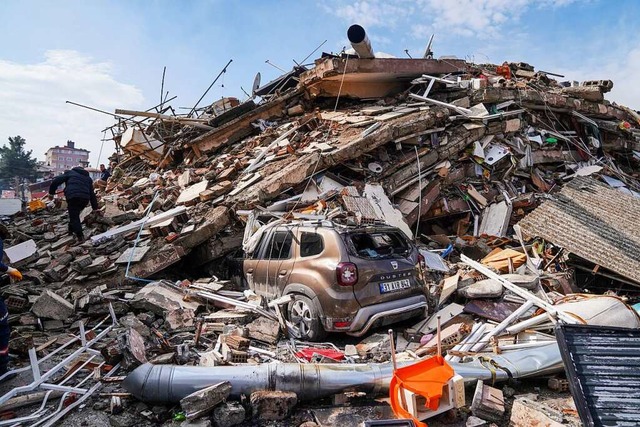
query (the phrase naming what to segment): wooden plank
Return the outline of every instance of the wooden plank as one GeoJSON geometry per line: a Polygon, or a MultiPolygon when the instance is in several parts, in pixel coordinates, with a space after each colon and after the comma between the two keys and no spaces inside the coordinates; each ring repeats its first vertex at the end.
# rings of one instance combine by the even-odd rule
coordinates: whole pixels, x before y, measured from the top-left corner
{"type": "Polygon", "coordinates": [[[487,204],[488,203],[486,198],[479,193],[474,187],[470,185],[467,189],[467,193],[475,200],[484,208],[487,204]]]}

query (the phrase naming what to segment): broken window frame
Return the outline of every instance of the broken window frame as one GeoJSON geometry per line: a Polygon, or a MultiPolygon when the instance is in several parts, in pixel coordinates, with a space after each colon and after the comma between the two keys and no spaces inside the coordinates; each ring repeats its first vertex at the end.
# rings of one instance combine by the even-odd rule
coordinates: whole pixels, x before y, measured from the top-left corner
{"type": "Polygon", "coordinates": [[[303,231],[300,236],[299,247],[300,258],[306,258],[319,255],[323,253],[325,248],[323,236],[318,233],[305,232],[303,231]],[[311,235],[315,239],[312,244],[319,242],[319,250],[315,249],[316,251],[306,254],[303,249],[305,244],[309,244],[304,240],[309,238],[311,235]]]}
{"type": "Polygon", "coordinates": [[[291,259],[293,254],[293,233],[289,230],[275,230],[269,235],[269,239],[264,249],[264,253],[261,259],[272,260],[282,260],[291,259]],[[279,249],[277,254],[274,254],[274,244],[279,236],[285,236],[281,243],[283,246],[279,249]],[[288,240],[289,249],[285,257],[283,251],[286,246],[288,240]]]}
{"type": "MultiPolygon", "coordinates": [[[[389,259],[408,256],[412,247],[402,232],[393,230],[374,230],[372,231],[356,230],[344,233],[344,239],[350,255],[352,255],[362,259],[375,260],[389,259]],[[396,243],[402,243],[404,250],[396,252],[395,245],[394,245],[391,253],[387,254],[378,254],[378,256],[369,255],[360,252],[357,248],[356,244],[353,240],[354,235],[374,236],[384,234],[395,237],[396,243]]],[[[360,250],[367,250],[364,248],[360,250]]],[[[375,248],[371,249],[375,251],[375,248]]]]}

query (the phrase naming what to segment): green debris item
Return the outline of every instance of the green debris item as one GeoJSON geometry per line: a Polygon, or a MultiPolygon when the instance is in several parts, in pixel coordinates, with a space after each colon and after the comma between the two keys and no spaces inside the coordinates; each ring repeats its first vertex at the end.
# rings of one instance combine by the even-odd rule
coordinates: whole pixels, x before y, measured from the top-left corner
{"type": "Polygon", "coordinates": [[[187,419],[185,413],[183,412],[178,412],[174,414],[173,421],[181,422],[186,420],[187,419]]]}
{"type": "Polygon", "coordinates": [[[557,143],[559,141],[555,138],[551,137],[547,138],[546,137],[545,141],[547,144],[551,144],[552,145],[557,143]]]}

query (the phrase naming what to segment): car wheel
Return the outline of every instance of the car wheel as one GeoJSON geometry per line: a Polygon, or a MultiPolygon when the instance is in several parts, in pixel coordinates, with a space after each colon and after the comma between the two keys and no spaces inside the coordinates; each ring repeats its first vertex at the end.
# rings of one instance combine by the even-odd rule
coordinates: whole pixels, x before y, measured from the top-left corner
{"type": "Polygon", "coordinates": [[[302,340],[314,341],[318,341],[322,339],[326,336],[326,332],[323,327],[318,313],[311,299],[303,295],[298,294],[294,294],[294,299],[288,304],[288,317],[290,321],[302,340]]]}

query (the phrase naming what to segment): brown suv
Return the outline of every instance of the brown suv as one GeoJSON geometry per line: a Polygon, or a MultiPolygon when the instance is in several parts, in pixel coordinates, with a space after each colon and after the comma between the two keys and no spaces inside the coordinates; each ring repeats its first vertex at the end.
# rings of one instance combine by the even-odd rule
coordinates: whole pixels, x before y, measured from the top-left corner
{"type": "Polygon", "coordinates": [[[308,340],[320,340],[329,332],[343,332],[360,337],[373,327],[382,326],[425,313],[427,302],[418,272],[418,250],[400,229],[388,226],[374,226],[363,228],[343,227],[327,221],[294,221],[267,228],[259,238],[259,242],[251,253],[246,255],[243,265],[244,274],[250,289],[270,300],[290,294],[295,298],[287,306],[287,318],[296,327],[301,338],[308,340]]]}

